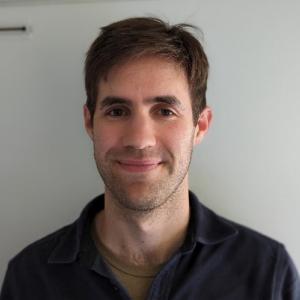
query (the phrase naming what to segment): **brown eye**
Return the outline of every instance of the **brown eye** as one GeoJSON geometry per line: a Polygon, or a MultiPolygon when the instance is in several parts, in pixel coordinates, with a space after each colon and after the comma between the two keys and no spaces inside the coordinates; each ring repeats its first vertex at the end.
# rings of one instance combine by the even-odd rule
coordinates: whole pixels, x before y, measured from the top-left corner
{"type": "Polygon", "coordinates": [[[170,109],[166,109],[162,108],[164,109],[160,109],[160,114],[164,116],[173,116],[174,115],[173,111],[169,110],[170,109]]]}
{"type": "Polygon", "coordinates": [[[124,109],[120,108],[115,108],[110,110],[105,114],[111,117],[121,117],[127,115],[127,113],[124,109]]]}

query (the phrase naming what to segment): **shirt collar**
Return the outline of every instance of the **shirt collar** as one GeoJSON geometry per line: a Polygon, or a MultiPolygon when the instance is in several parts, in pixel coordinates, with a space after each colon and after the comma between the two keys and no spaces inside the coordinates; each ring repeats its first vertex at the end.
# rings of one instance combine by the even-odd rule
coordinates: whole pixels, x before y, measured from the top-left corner
{"type": "Polygon", "coordinates": [[[202,204],[195,195],[190,190],[189,195],[191,216],[190,223],[190,227],[189,232],[191,240],[195,240],[195,241],[205,245],[211,245],[221,243],[231,238],[235,237],[238,233],[237,229],[233,223],[219,216],[209,209],[202,204]]]}
{"type": "Polygon", "coordinates": [[[104,208],[104,195],[102,194],[90,201],[83,210],[79,218],[75,222],[70,225],[60,230],[65,230],[65,232],[58,242],[56,246],[50,255],[48,259],[48,263],[71,263],[75,261],[80,253],[85,253],[90,247],[88,236],[91,223],[95,215],[104,208]]]}
{"type": "MultiPolygon", "coordinates": [[[[92,200],[84,209],[79,218],[72,224],[60,230],[65,231],[65,232],[58,241],[54,249],[51,253],[48,259],[48,263],[71,263],[75,261],[80,254],[88,252],[91,248],[91,246],[88,237],[91,222],[96,214],[104,208],[104,195],[100,195],[92,200]]],[[[195,245],[195,242],[205,245],[211,245],[223,242],[237,235],[238,231],[232,223],[222,218],[200,203],[196,195],[189,191],[189,196],[191,212],[191,217],[186,241],[183,246],[187,250],[195,245]]],[[[90,263],[93,263],[95,252],[90,257],[90,263]]],[[[85,259],[87,259],[88,255],[85,255],[85,259]]],[[[96,250],[94,246],[94,252],[96,250]]]]}

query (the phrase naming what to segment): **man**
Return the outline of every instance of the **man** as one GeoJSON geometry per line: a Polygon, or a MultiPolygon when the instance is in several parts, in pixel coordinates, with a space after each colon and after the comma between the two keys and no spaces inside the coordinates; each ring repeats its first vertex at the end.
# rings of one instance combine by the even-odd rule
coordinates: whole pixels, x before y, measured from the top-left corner
{"type": "Polygon", "coordinates": [[[296,270],[283,245],[258,233],[220,217],[202,205],[188,188],[188,170],[194,146],[202,141],[211,123],[212,113],[205,98],[208,69],[207,58],[199,41],[189,33],[187,25],[170,26],[160,20],[151,18],[131,18],[106,26],[88,50],[85,68],[85,77],[87,100],[84,110],[85,128],[93,143],[96,164],[105,185],[105,193],[89,203],[76,222],[27,247],[10,262],[2,290],[1,299],[27,300],[44,299],[90,299],[174,299],[243,300],[252,299],[293,300],[300,299],[299,278],[296,270]]]}

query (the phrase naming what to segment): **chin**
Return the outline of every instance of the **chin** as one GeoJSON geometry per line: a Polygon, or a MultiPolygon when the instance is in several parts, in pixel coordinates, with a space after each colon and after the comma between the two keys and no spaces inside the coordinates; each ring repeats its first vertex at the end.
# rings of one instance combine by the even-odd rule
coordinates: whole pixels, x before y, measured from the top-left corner
{"type": "Polygon", "coordinates": [[[134,188],[123,193],[117,195],[117,200],[121,206],[130,210],[134,211],[138,211],[145,212],[150,211],[160,206],[163,203],[160,203],[161,199],[157,193],[153,193],[153,190],[152,192],[147,189],[143,189],[139,188],[134,188]]]}

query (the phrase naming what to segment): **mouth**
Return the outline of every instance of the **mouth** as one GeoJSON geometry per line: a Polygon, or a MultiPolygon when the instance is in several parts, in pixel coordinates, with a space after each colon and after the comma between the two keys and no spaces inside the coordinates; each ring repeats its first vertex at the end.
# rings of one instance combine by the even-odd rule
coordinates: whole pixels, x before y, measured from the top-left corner
{"type": "Polygon", "coordinates": [[[161,161],[157,160],[120,160],[122,161],[118,161],[119,166],[124,170],[128,172],[134,173],[141,172],[147,172],[155,169],[159,167],[162,163],[161,161]]]}

